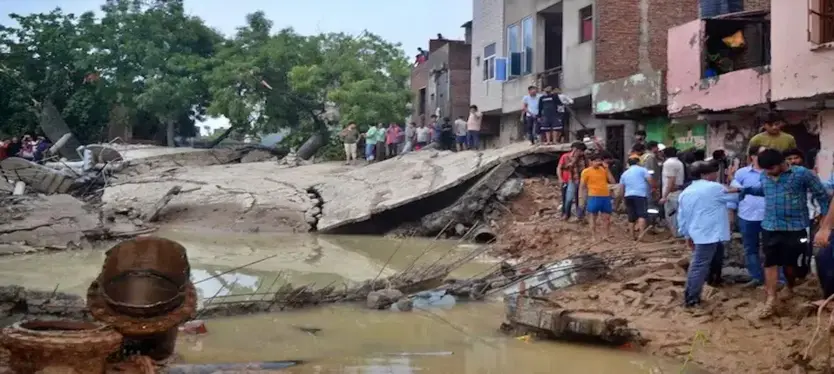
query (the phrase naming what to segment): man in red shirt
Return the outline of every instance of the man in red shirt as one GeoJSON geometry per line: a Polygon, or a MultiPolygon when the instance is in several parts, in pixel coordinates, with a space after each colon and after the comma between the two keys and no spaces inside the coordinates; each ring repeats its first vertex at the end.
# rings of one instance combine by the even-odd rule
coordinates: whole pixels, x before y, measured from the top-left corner
{"type": "Polygon", "coordinates": [[[580,147],[578,144],[583,144],[578,142],[572,145],[571,152],[567,152],[561,155],[558,164],[559,178],[561,183],[562,201],[562,215],[563,219],[568,220],[571,215],[571,206],[575,201],[577,199],[569,199],[569,194],[574,191],[569,191],[569,186],[572,181],[572,171],[569,164],[572,160],[572,155],[574,155],[580,147]]]}

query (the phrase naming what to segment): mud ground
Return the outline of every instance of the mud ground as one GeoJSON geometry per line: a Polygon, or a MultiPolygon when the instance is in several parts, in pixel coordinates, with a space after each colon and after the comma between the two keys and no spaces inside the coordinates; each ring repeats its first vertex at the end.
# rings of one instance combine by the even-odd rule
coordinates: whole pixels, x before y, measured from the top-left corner
{"type": "MultiPolygon", "coordinates": [[[[560,190],[554,180],[535,178],[526,180],[521,196],[506,205],[507,214],[499,221],[501,249],[513,257],[553,260],[584,253],[597,253],[615,259],[611,272],[602,280],[553,292],[551,298],[563,307],[579,309],[605,309],[629,320],[631,326],[637,328],[648,342],[644,347],[625,347],[679,360],[682,364],[692,362],[714,373],[792,373],[821,372],[826,367],[827,347],[831,334],[824,334],[809,351],[809,361],[802,358],[816,327],[816,310],[807,304],[822,297],[814,275],[797,289],[795,297],[783,304],[778,316],[767,320],[758,320],[755,315],[756,308],[764,301],[764,289],[746,289],[728,279],[728,270],[724,272],[725,284],[719,287],[704,287],[704,307],[693,310],[683,309],[683,291],[689,250],[681,243],[669,239],[667,235],[648,235],[645,243],[636,244],[627,235],[625,218],[619,214],[612,218],[613,241],[600,243],[589,240],[588,226],[562,220],[558,209],[561,202],[560,190]]],[[[829,312],[824,312],[822,330],[824,330],[829,312]]]]}

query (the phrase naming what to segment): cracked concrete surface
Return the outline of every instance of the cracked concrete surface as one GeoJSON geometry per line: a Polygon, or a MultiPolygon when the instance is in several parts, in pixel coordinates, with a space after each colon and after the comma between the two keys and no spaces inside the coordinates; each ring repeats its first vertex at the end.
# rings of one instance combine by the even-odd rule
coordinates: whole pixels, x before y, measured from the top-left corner
{"type": "MultiPolygon", "coordinates": [[[[64,249],[70,247],[78,247],[83,244],[85,237],[84,232],[96,229],[101,226],[98,212],[70,195],[52,195],[46,196],[30,195],[5,199],[0,210],[0,243],[45,248],[64,249]]],[[[4,248],[0,249],[0,254],[17,252],[17,248],[4,248]]]]}
{"type": "Polygon", "coordinates": [[[237,231],[304,232],[316,228],[320,231],[328,231],[351,223],[363,221],[380,212],[395,208],[456,186],[504,161],[530,154],[565,151],[570,145],[543,146],[533,147],[525,143],[517,143],[507,147],[479,152],[469,151],[456,153],[430,150],[406,154],[393,159],[364,166],[347,166],[337,162],[308,165],[291,168],[282,167],[273,162],[266,162],[202,166],[154,167],[138,175],[117,181],[105,190],[102,198],[105,215],[133,210],[140,211],[152,206],[173,186],[180,185],[187,192],[176,196],[161,213],[160,222],[164,224],[237,231]],[[310,222],[310,217],[318,215],[317,222],[310,222]]]}

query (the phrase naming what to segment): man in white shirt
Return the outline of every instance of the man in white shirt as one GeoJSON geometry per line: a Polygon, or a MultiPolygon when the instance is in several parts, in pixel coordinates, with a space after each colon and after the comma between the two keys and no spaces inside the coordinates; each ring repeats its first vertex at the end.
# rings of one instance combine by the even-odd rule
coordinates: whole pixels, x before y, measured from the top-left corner
{"type": "Polygon", "coordinates": [[[415,134],[416,139],[415,150],[419,150],[427,146],[429,142],[431,134],[430,133],[430,129],[421,123],[416,130],[416,136],[415,134]]]}
{"type": "Polygon", "coordinates": [[[482,113],[478,109],[477,105],[470,105],[470,113],[467,122],[467,143],[468,149],[479,149],[480,145],[480,133],[482,121],[482,113]]]}
{"type": "Polygon", "coordinates": [[[664,211],[667,225],[671,232],[676,236],[678,235],[678,229],[675,216],[678,208],[678,198],[685,180],[685,171],[683,163],[677,158],[677,149],[674,147],[666,147],[663,152],[666,159],[663,163],[662,168],[662,193],[660,202],[664,207],[664,211]]]}
{"type": "Polygon", "coordinates": [[[453,128],[455,136],[455,140],[456,146],[457,151],[462,151],[466,149],[467,129],[467,122],[462,115],[455,120],[453,128]]]}
{"type": "Polygon", "coordinates": [[[537,124],[539,112],[539,101],[542,95],[538,93],[536,86],[528,86],[528,95],[524,96],[522,100],[522,113],[523,119],[531,144],[535,144],[535,141],[538,134],[537,124]]]}

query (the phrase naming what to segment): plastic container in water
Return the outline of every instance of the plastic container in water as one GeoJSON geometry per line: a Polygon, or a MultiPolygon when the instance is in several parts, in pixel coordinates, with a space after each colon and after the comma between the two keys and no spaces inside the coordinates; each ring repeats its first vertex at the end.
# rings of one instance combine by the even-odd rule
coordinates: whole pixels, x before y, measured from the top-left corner
{"type": "Polygon", "coordinates": [[[743,0],[700,0],[699,2],[700,18],[710,18],[726,14],[744,11],[743,0]]]}

